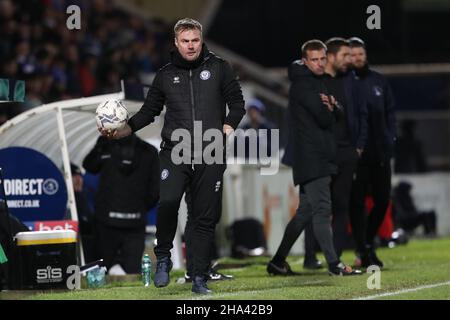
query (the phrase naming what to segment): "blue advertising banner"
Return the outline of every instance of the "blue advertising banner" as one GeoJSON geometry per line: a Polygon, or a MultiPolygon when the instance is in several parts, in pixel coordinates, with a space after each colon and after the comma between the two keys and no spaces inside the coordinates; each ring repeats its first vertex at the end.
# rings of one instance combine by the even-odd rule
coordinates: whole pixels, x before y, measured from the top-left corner
{"type": "Polygon", "coordinates": [[[8,206],[10,213],[17,217],[22,221],[36,221],[59,220],[63,219],[66,212],[68,196],[64,178],[61,172],[52,161],[43,154],[35,150],[22,147],[9,147],[11,148],[0,149],[0,166],[3,170],[3,189],[0,186],[0,193],[3,193],[4,188],[5,194],[1,196],[6,197],[8,206]]]}

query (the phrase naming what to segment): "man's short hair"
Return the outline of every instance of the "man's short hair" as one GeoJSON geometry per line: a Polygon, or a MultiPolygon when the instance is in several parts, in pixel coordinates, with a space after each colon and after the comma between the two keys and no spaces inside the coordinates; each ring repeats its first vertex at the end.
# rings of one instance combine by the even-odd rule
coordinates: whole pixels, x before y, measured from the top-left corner
{"type": "Polygon", "coordinates": [[[175,37],[176,37],[178,33],[188,30],[199,30],[201,34],[202,32],[202,25],[197,21],[193,19],[189,18],[185,18],[178,21],[177,22],[174,27],[174,33],[175,37]]]}
{"type": "Polygon", "coordinates": [[[306,58],[307,56],[307,51],[318,51],[323,49],[326,51],[327,51],[327,47],[322,41],[315,39],[307,41],[302,45],[301,50],[302,54],[302,58],[306,58]]]}
{"type": "Polygon", "coordinates": [[[356,37],[352,37],[348,39],[348,43],[349,42],[351,48],[356,48],[361,47],[365,49],[366,48],[365,43],[361,38],[356,37]]]}
{"type": "Polygon", "coordinates": [[[346,46],[350,47],[350,43],[345,39],[340,37],[334,37],[329,39],[325,42],[328,48],[327,53],[335,55],[340,51],[341,47],[346,46]]]}

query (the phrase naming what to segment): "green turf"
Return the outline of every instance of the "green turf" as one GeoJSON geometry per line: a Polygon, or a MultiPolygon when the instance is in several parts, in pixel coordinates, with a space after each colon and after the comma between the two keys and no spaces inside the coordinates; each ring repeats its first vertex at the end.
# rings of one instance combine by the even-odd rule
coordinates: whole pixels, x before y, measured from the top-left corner
{"type": "Polygon", "coordinates": [[[412,292],[401,293],[394,296],[381,297],[380,300],[435,300],[450,299],[450,285],[443,285],[438,287],[427,289],[423,289],[418,291],[412,292]]]}
{"type": "MultiPolygon", "coordinates": [[[[102,289],[86,289],[69,292],[42,292],[34,294],[6,293],[0,294],[0,299],[49,299],[53,300],[80,299],[88,300],[95,299],[135,299],[139,300],[148,299],[250,299],[254,300],[275,299],[352,299],[392,292],[428,285],[450,281],[450,238],[432,240],[419,240],[411,241],[407,246],[399,246],[392,249],[378,249],[378,255],[385,263],[385,269],[381,274],[381,290],[368,290],[367,285],[368,274],[356,277],[329,277],[325,271],[302,271],[302,257],[290,257],[289,261],[294,271],[300,271],[304,275],[293,277],[271,277],[267,275],[265,268],[269,258],[261,257],[244,260],[222,259],[221,263],[228,265],[236,265],[233,269],[225,269],[221,271],[235,276],[235,280],[212,283],[208,286],[215,292],[210,296],[198,296],[191,294],[191,284],[179,284],[175,283],[176,278],[183,276],[183,271],[175,271],[171,273],[172,283],[167,287],[158,289],[154,287],[146,288],[142,287],[140,282],[115,282],[102,289]],[[248,265],[239,269],[236,266],[244,263],[248,265]]],[[[450,284],[439,287],[380,298],[384,299],[450,299],[450,284]]],[[[343,257],[344,262],[352,263],[354,255],[350,252],[346,252],[343,257]]]]}

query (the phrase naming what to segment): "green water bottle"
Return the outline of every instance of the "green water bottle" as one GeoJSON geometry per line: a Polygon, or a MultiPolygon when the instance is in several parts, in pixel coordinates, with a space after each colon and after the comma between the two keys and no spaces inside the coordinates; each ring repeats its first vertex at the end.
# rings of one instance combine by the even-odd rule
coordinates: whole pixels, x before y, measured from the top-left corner
{"type": "Polygon", "coordinates": [[[142,280],[145,287],[149,287],[151,283],[151,271],[152,267],[151,264],[151,260],[148,254],[144,254],[142,261],[142,269],[141,267],[142,280]]]}

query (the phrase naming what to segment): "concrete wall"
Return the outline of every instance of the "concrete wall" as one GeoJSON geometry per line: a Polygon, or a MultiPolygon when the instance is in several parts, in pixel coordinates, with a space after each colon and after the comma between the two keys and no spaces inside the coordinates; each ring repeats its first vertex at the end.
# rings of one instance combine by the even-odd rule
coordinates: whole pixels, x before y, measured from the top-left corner
{"type": "MultiPolygon", "coordinates": [[[[229,165],[224,178],[224,188],[223,211],[221,226],[218,230],[219,235],[225,226],[229,226],[233,221],[251,217],[260,221],[263,225],[265,230],[269,253],[274,254],[281,240],[285,227],[297,208],[298,202],[298,189],[293,186],[291,169],[283,166],[279,170],[278,174],[271,176],[262,176],[257,166],[243,165],[229,165]]],[[[450,173],[437,172],[428,174],[412,175],[395,175],[392,179],[393,188],[401,181],[407,181],[413,185],[412,194],[416,205],[419,210],[436,210],[438,225],[437,232],[439,236],[450,236],[450,173]]],[[[291,254],[304,254],[303,235],[293,247],[291,254]]]]}

